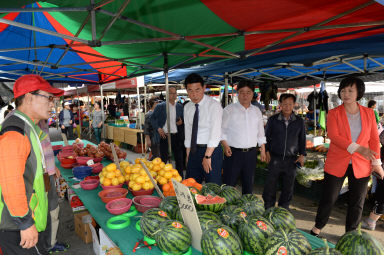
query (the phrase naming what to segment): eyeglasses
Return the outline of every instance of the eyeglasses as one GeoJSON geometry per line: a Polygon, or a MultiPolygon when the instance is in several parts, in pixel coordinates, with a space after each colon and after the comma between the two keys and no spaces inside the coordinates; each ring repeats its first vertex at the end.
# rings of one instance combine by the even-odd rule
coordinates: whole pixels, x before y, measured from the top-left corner
{"type": "Polygon", "coordinates": [[[47,96],[42,94],[36,93],[31,93],[31,94],[43,97],[48,99],[49,102],[53,102],[54,98],[53,96],[47,96]]]}

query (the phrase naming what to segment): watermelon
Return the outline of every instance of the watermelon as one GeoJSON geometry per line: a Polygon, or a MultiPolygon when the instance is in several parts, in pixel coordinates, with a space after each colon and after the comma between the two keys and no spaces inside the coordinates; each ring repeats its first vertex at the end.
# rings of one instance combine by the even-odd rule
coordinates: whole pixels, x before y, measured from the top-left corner
{"type": "Polygon", "coordinates": [[[175,217],[176,220],[182,222],[184,222],[183,219],[180,209],[179,208],[176,212],[175,217]]]}
{"type": "Polygon", "coordinates": [[[240,205],[245,211],[249,216],[259,216],[263,215],[264,211],[265,211],[264,207],[264,203],[260,200],[257,200],[253,201],[243,201],[240,205]]]}
{"type": "Polygon", "coordinates": [[[222,211],[221,210],[220,216],[224,214],[229,214],[235,211],[236,210],[238,210],[240,212],[245,210],[241,207],[237,205],[230,205],[226,204],[222,211]]]}
{"type": "Polygon", "coordinates": [[[263,255],[289,254],[300,255],[304,255],[308,254],[311,250],[311,246],[305,237],[301,233],[294,229],[290,229],[286,231],[282,229],[274,231],[273,235],[268,238],[264,245],[264,250],[263,255]]]}
{"type": "Polygon", "coordinates": [[[188,187],[189,190],[193,198],[196,194],[200,194],[200,191],[195,187],[188,187]]]}
{"type": "Polygon", "coordinates": [[[207,229],[211,227],[215,227],[221,225],[222,225],[222,220],[221,222],[220,216],[210,211],[198,211],[197,214],[198,218],[200,222],[201,228],[203,232],[207,229]]]}
{"type": "Polygon", "coordinates": [[[243,248],[239,236],[230,227],[223,225],[219,226],[210,228],[204,231],[202,235],[201,241],[202,255],[243,255],[243,248]]]}
{"type": "Polygon", "coordinates": [[[384,255],[384,249],[381,243],[372,236],[366,232],[361,230],[361,226],[359,225],[358,229],[345,233],[338,241],[335,248],[345,255],[356,254],[362,255],[371,254],[380,255],[384,255]]]}
{"type": "Polygon", "coordinates": [[[169,254],[180,255],[186,253],[190,246],[191,246],[192,238],[190,229],[184,224],[182,222],[173,220],[168,220],[161,223],[159,227],[159,230],[155,232],[154,237],[156,241],[158,247],[164,252],[169,254]]]}
{"type": "Polygon", "coordinates": [[[260,216],[259,217],[255,217],[245,220],[241,222],[238,229],[238,233],[243,245],[244,250],[252,254],[263,254],[263,248],[264,244],[269,237],[273,234],[275,230],[272,224],[264,218],[260,216]]]}
{"type": "Polygon", "coordinates": [[[238,203],[241,198],[241,192],[236,189],[236,188],[231,186],[227,186],[224,184],[221,189],[220,196],[226,199],[227,203],[230,204],[234,204],[238,203]]]}
{"type": "Polygon", "coordinates": [[[264,212],[263,217],[265,218],[272,223],[275,229],[279,229],[280,228],[285,230],[292,229],[296,229],[296,224],[294,216],[286,209],[281,207],[273,207],[269,208],[264,212]]]}
{"type": "Polygon", "coordinates": [[[153,239],[153,233],[158,230],[160,223],[170,219],[166,212],[158,208],[154,208],[147,210],[143,215],[140,221],[140,224],[141,230],[145,236],[149,236],[148,237],[153,239]]]}
{"type": "Polygon", "coordinates": [[[209,194],[214,196],[215,195],[219,195],[221,191],[221,189],[219,185],[214,183],[205,183],[202,188],[201,193],[201,194],[205,195],[205,196],[209,194]]]}
{"type": "Polygon", "coordinates": [[[217,196],[213,196],[209,195],[205,196],[198,194],[194,196],[196,197],[195,198],[196,206],[198,210],[206,211],[219,212],[224,208],[226,201],[224,198],[217,196]]]}
{"type": "Polygon", "coordinates": [[[262,199],[261,199],[254,194],[246,194],[242,195],[241,199],[241,203],[255,201],[259,201],[263,203],[262,199]]]}
{"type": "Polygon", "coordinates": [[[179,205],[176,196],[167,196],[169,197],[165,197],[161,202],[159,206],[159,208],[165,211],[171,219],[175,219],[176,215],[176,211],[179,209],[179,205]]]}
{"type": "Polygon", "coordinates": [[[323,239],[325,246],[311,251],[308,255],[343,255],[342,253],[334,248],[329,248],[328,243],[326,239],[323,239]]]}
{"type": "Polygon", "coordinates": [[[247,215],[245,211],[240,208],[236,208],[233,212],[227,213],[228,214],[222,213],[221,216],[222,222],[226,225],[230,227],[237,232],[238,226],[240,223],[247,219],[248,216],[247,215]]]}

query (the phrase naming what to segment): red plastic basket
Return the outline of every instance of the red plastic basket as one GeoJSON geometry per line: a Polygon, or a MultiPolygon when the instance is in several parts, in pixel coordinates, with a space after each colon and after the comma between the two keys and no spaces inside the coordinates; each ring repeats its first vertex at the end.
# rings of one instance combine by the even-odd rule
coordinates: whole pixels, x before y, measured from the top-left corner
{"type": "Polygon", "coordinates": [[[113,189],[109,189],[100,191],[98,194],[101,199],[104,203],[107,203],[116,199],[123,198],[128,194],[128,190],[123,188],[115,188],[113,189]]]}
{"type": "Polygon", "coordinates": [[[120,188],[124,185],[122,184],[110,186],[105,186],[101,184],[102,189],[105,190],[111,189],[120,188]]]}
{"type": "Polygon", "coordinates": [[[132,204],[132,200],[127,198],[120,198],[111,201],[106,204],[106,208],[110,213],[115,215],[119,215],[128,211],[130,208],[132,204]]]}
{"type": "Polygon", "coordinates": [[[138,211],[143,213],[148,210],[150,209],[159,207],[160,203],[162,199],[159,197],[148,195],[143,195],[141,196],[137,196],[132,199],[134,200],[132,200],[135,206],[138,211]]]}

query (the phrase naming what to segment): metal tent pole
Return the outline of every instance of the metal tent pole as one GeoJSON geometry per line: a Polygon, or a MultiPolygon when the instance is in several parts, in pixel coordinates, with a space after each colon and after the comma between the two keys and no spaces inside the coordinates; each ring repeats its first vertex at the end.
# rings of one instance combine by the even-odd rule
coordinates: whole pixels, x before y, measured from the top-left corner
{"type": "Polygon", "coordinates": [[[228,104],[228,74],[227,71],[224,75],[225,87],[224,93],[225,99],[225,106],[229,105],[228,104]]]}
{"type": "MultiPolygon", "coordinates": [[[[139,124],[138,126],[136,121],[136,128],[141,130],[142,128],[142,123],[141,106],[140,93],[138,83],[137,85],[137,89],[138,105],[138,110],[139,108],[138,114],[138,118],[139,124]]],[[[140,132],[140,140],[141,144],[142,158],[145,154],[144,147],[143,133],[141,132],[140,132]]]]}
{"type": "Polygon", "coordinates": [[[166,111],[167,119],[166,124],[167,122],[167,126],[168,150],[168,162],[171,162],[172,149],[171,146],[171,141],[170,122],[170,118],[169,99],[169,89],[168,70],[168,57],[166,53],[164,55],[164,73],[165,77],[166,93],[166,111]]]}
{"type": "Polygon", "coordinates": [[[316,116],[316,101],[315,97],[316,91],[316,85],[314,85],[314,100],[313,98],[314,106],[314,136],[316,136],[317,123],[316,116]]]}
{"type": "MultiPolygon", "coordinates": [[[[103,95],[103,88],[101,84],[99,85],[100,87],[101,101],[100,105],[101,104],[102,117],[102,121],[104,122],[105,118],[104,120],[104,113],[105,115],[104,110],[103,95]]],[[[105,134],[105,127],[104,123],[103,122],[102,128],[103,137],[105,138],[106,137],[105,134]]]]}

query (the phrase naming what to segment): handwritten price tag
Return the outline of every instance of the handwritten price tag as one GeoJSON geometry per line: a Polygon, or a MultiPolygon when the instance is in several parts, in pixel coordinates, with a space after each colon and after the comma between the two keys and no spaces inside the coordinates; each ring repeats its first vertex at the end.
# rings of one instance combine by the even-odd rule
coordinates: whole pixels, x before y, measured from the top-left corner
{"type": "Polygon", "coordinates": [[[90,166],[95,164],[93,160],[92,159],[87,161],[87,165],[90,166]]]}
{"type": "Polygon", "coordinates": [[[178,202],[183,219],[184,223],[190,228],[192,236],[192,246],[197,250],[201,251],[201,243],[200,245],[201,240],[202,232],[193,199],[188,188],[184,185],[172,179],[173,186],[175,191],[178,202]]]}

